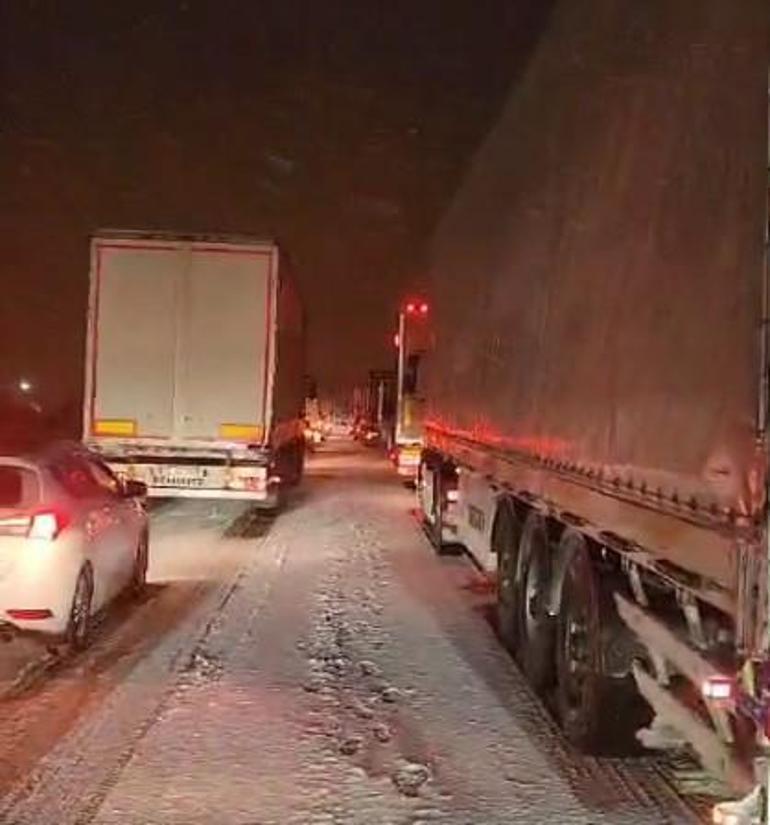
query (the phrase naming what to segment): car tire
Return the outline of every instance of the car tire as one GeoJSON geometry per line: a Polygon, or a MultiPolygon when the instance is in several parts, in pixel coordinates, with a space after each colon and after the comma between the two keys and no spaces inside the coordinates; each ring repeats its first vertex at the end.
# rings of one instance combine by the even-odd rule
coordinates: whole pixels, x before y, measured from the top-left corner
{"type": "Polygon", "coordinates": [[[148,563],[149,559],[149,542],[147,533],[143,533],[139,541],[136,549],[130,585],[131,595],[135,598],[141,598],[145,591],[146,587],[148,563]]]}
{"type": "Polygon", "coordinates": [[[81,650],[87,647],[90,639],[92,602],[93,596],[93,577],[90,567],[84,566],[79,573],[74,592],[66,632],[66,641],[73,650],[81,650]]]}

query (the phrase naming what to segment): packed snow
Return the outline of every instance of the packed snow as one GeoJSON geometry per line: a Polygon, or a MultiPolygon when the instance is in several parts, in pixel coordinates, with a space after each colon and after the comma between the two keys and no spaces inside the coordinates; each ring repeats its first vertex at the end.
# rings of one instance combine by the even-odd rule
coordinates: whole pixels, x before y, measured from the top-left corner
{"type": "Polygon", "coordinates": [[[504,825],[550,822],[562,825],[637,825],[696,821],[650,760],[595,760],[573,754],[498,642],[486,617],[477,571],[463,558],[437,558],[412,513],[413,499],[379,455],[333,444],[312,459],[305,483],[272,525],[250,515],[236,519],[242,529],[222,529],[233,513],[181,504],[157,512],[152,575],[171,590],[204,581],[192,608],[139,655],[99,702],[94,703],[4,798],[0,821],[23,825],[94,823],[98,825],[373,825],[504,825]]]}

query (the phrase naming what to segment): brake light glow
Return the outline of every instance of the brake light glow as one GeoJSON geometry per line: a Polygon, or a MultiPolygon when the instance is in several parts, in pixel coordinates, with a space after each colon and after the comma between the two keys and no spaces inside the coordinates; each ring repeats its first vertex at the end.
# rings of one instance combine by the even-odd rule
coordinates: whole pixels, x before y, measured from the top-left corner
{"type": "Polygon", "coordinates": [[[16,620],[44,620],[52,617],[54,613],[49,609],[8,609],[6,612],[9,617],[16,620]]]}
{"type": "Polygon", "coordinates": [[[702,682],[701,692],[704,699],[716,702],[728,702],[732,700],[734,695],[734,681],[728,677],[719,675],[709,677],[702,682]]]}
{"type": "Polygon", "coordinates": [[[28,534],[28,538],[50,541],[55,540],[62,531],[67,527],[70,522],[69,516],[61,511],[57,510],[43,510],[33,514],[30,523],[28,534]]]}
{"type": "Polygon", "coordinates": [[[424,302],[420,304],[419,309],[420,314],[425,315],[427,315],[429,308],[427,303],[424,302]]]}

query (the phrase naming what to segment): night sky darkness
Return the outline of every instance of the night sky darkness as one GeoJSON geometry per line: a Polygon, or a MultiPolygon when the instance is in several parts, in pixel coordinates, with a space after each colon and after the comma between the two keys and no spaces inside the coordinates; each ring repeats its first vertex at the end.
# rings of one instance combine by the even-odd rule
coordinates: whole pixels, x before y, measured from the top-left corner
{"type": "Polygon", "coordinates": [[[251,233],[279,236],[292,254],[308,312],[310,368],[326,391],[358,382],[369,368],[388,364],[394,312],[399,300],[422,275],[426,242],[470,155],[492,123],[507,90],[546,21],[547,0],[400,1],[337,0],[220,0],[216,2],[0,0],[0,284],[0,382],[31,374],[48,405],[80,405],[89,233],[103,227],[251,233]]]}

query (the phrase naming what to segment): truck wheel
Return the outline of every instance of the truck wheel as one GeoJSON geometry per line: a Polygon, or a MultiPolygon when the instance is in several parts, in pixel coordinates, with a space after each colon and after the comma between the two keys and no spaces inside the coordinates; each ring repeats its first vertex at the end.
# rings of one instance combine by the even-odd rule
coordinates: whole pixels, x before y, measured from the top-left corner
{"type": "Polygon", "coordinates": [[[519,634],[517,598],[518,558],[521,530],[519,521],[512,507],[504,505],[499,509],[494,523],[492,537],[492,549],[497,559],[496,602],[497,623],[498,633],[502,642],[509,652],[515,654],[518,644],[519,634]]]}
{"type": "Polygon", "coordinates": [[[518,609],[519,641],[516,658],[528,680],[536,691],[542,692],[552,685],[554,676],[553,656],[555,632],[554,620],[548,611],[551,583],[551,559],[546,527],[540,516],[532,513],[525,523],[519,551],[517,598],[518,609]]]}
{"type": "Polygon", "coordinates": [[[603,588],[585,544],[574,549],[566,568],[562,589],[560,609],[557,620],[555,657],[556,675],[556,707],[565,734],[569,741],[584,752],[600,755],[618,755],[641,750],[634,733],[650,721],[651,712],[636,691],[631,677],[620,678],[607,676],[603,670],[602,636],[611,624],[611,613],[615,608],[608,588],[603,588]]]}
{"type": "Polygon", "coordinates": [[[442,474],[441,467],[439,466],[434,469],[432,476],[432,482],[433,488],[431,514],[430,526],[431,540],[437,554],[441,555],[445,553],[443,538],[443,495],[442,474]]]}

